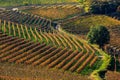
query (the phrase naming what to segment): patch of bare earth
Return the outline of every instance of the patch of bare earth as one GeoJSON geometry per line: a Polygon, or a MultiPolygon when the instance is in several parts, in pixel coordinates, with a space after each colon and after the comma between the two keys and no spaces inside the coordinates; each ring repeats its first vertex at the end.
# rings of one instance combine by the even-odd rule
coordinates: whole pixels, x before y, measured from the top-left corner
{"type": "Polygon", "coordinates": [[[106,80],[120,80],[120,73],[119,72],[107,71],[106,76],[106,80]]]}

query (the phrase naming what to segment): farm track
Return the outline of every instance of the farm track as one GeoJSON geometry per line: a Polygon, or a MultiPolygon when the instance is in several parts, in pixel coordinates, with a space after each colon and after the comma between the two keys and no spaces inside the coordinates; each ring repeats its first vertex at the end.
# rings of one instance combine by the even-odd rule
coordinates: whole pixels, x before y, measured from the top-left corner
{"type": "Polygon", "coordinates": [[[36,42],[36,43],[29,40],[26,40],[22,38],[12,37],[6,35],[2,33],[0,33],[0,41],[5,43],[1,43],[0,46],[0,62],[10,62],[18,64],[20,63],[27,64],[34,66],[46,66],[48,68],[52,68],[61,69],[66,71],[67,70],[72,72],[76,72],[80,73],[85,67],[85,66],[90,65],[89,63],[91,62],[91,66],[93,66],[93,61],[94,63],[96,59],[97,60],[96,56],[94,55],[94,51],[91,50],[88,46],[84,45],[84,48],[86,48],[86,53],[82,50],[80,53],[78,50],[72,51],[74,50],[70,49],[65,48],[65,49],[54,47],[56,46],[51,46],[47,45],[44,43],[40,44],[42,43],[36,42]],[[94,56],[95,58],[95,59],[93,58],[94,56]]]}

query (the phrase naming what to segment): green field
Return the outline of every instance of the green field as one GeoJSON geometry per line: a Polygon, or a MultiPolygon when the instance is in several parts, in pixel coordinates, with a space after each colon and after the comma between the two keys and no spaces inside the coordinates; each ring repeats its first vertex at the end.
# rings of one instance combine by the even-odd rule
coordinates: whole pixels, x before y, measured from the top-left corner
{"type": "Polygon", "coordinates": [[[0,0],[0,6],[18,6],[23,5],[36,4],[49,4],[62,3],[66,3],[77,2],[77,0],[0,0]]]}

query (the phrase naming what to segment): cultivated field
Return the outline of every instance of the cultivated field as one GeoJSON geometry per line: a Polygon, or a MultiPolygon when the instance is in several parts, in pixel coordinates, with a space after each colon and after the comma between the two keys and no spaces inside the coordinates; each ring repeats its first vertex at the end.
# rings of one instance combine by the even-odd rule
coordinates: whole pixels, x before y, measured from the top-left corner
{"type": "MultiPolygon", "coordinates": [[[[94,49],[90,47],[91,46],[86,43],[85,46],[83,43],[81,46],[76,44],[79,44],[80,41],[75,39],[75,41],[71,41],[70,38],[69,37],[65,40],[65,38],[61,39],[61,42],[62,42],[63,39],[67,42],[71,42],[74,44],[67,46],[70,48],[71,45],[71,50],[66,48],[68,47],[62,48],[62,47],[64,47],[59,45],[61,48],[56,47],[57,46],[52,46],[47,43],[47,41],[50,41],[50,37],[45,36],[50,33],[43,34],[41,33],[33,33],[36,31],[31,31],[33,30],[28,28],[24,29],[26,30],[25,32],[22,26],[20,27],[22,28],[16,27],[13,25],[7,26],[8,23],[5,24],[5,20],[4,23],[2,25],[3,27],[1,28],[3,33],[0,34],[0,53],[0,62],[11,62],[16,64],[25,63],[23,64],[28,64],[34,66],[38,66],[50,68],[60,69],[64,71],[76,72],[78,73],[87,74],[91,73],[92,70],[99,68],[100,67],[96,67],[96,66],[100,59],[95,54],[95,53],[94,49]],[[44,36],[45,37],[41,39],[44,40],[45,38],[45,41],[39,43],[39,39],[40,35],[41,37],[44,36]],[[19,36],[17,37],[13,37],[5,35],[6,34],[16,36],[19,36]],[[33,38],[26,38],[28,37],[29,33],[33,35],[30,36],[33,38]],[[73,49],[72,48],[73,45],[78,47],[75,49],[75,50],[73,49]],[[21,36],[23,38],[17,38],[21,36]],[[76,50],[78,48],[81,50],[76,50]],[[35,34],[39,34],[38,36],[35,34]],[[32,40],[31,42],[30,39],[32,40]],[[84,63],[82,62],[85,61],[84,63]],[[29,32],[30,30],[31,32],[29,32]],[[3,34],[4,32],[5,34],[3,34]],[[27,36],[25,36],[26,34],[27,36]],[[25,39],[23,39],[24,37],[25,39]],[[27,39],[29,40],[25,40],[27,39]],[[69,39],[70,41],[68,41],[69,39]]],[[[69,44],[64,42],[63,43],[63,44],[67,45],[69,44]]],[[[58,41],[58,43],[62,44],[60,41],[58,41]]],[[[52,32],[51,35],[53,35],[52,32]]],[[[58,35],[60,35],[59,33],[58,35]]],[[[57,43],[57,41],[55,42],[57,43]]],[[[56,38],[57,40],[57,37],[56,38]]]]}
{"type": "MultiPolygon", "coordinates": [[[[63,32],[64,33],[59,32],[53,33],[45,33],[41,32],[39,33],[36,29],[29,28],[22,26],[14,26],[14,23],[7,23],[5,20],[3,24],[2,25],[1,23],[2,27],[1,29],[3,33],[10,35],[21,37],[27,39],[28,39],[27,41],[19,39],[16,40],[16,39],[10,37],[3,34],[1,34],[1,53],[4,53],[2,54],[1,55],[1,61],[5,61],[7,60],[11,62],[16,62],[14,61],[19,60],[15,63],[20,63],[25,61],[25,63],[31,64],[32,62],[32,65],[36,65],[41,64],[41,66],[46,66],[47,64],[49,68],[55,67],[55,65],[57,69],[61,68],[64,70],[69,70],[72,72],[74,71],[80,73],[84,66],[85,66],[91,61],[90,66],[94,65],[92,64],[98,59],[97,55],[95,58],[95,53],[99,53],[94,49],[92,47],[86,43],[81,42],[81,40],[76,38],[75,36],[71,37],[63,32]],[[39,43],[33,44],[33,42],[29,42],[29,40],[31,40],[37,42],[41,42],[39,43]],[[86,59],[85,61],[86,62],[82,64],[83,60],[86,59]],[[16,49],[19,52],[17,53],[16,53],[16,49]],[[20,59],[21,57],[26,57],[21,59],[20,59]],[[24,54],[20,54],[19,56],[19,53],[23,53],[24,54]],[[57,48],[57,47],[61,47],[62,48],[57,48]],[[53,45],[53,47],[51,46],[49,45],[53,45]],[[10,55],[11,52],[12,51],[12,54],[10,55]],[[10,42],[11,40],[12,39],[12,42],[10,42]],[[67,43],[70,42],[71,44],[67,43]],[[29,60],[27,59],[32,58],[29,60]],[[6,43],[7,41],[8,43],[8,44],[6,43]],[[32,47],[33,49],[33,50],[31,49],[32,47]],[[61,54],[65,53],[64,54],[64,55],[61,54]],[[29,55],[30,53],[31,55],[31,56],[29,55]],[[12,59],[9,58],[13,58],[14,59],[12,59]],[[66,58],[65,59],[65,60],[62,59],[66,58]],[[92,58],[94,60],[91,60],[92,58]],[[63,62],[60,61],[63,60],[63,62]],[[37,54],[40,53],[42,54],[37,54]],[[81,68],[80,66],[81,63],[81,68]],[[18,45],[18,49],[17,47],[18,45]],[[20,47],[20,51],[19,49],[20,47]],[[9,49],[10,51],[9,53],[9,49]],[[13,54],[14,52],[15,54],[13,54]],[[74,62],[74,66],[73,64],[74,62]],[[65,36],[62,36],[63,35],[65,36]],[[16,43],[18,44],[15,44],[16,43]],[[43,44],[40,44],[41,43],[43,44]],[[34,45],[31,45],[32,44],[34,45]],[[21,49],[22,48],[24,49],[21,49]],[[58,52],[60,53],[57,53],[58,52]],[[86,55],[83,55],[84,54],[86,55]],[[90,54],[92,55],[89,55],[90,54]],[[18,58],[17,56],[18,55],[18,58]],[[26,61],[27,60],[29,61],[26,61]],[[54,60],[56,61],[53,61],[54,60]],[[61,64],[58,64],[59,63],[61,64]]],[[[88,66],[87,68],[89,68],[88,66]]]]}
{"type": "Polygon", "coordinates": [[[17,65],[18,64],[30,65],[34,67],[35,66],[45,67],[49,69],[55,69],[59,71],[59,70],[67,72],[81,74],[85,74],[89,75],[92,71],[99,68],[99,67],[102,63],[102,57],[98,57],[102,55],[100,55],[98,50],[83,40],[77,37],[76,36],[65,32],[59,28],[58,31],[56,28],[55,30],[54,22],[48,21],[50,20],[45,19],[42,22],[40,17],[38,18],[34,15],[31,16],[33,17],[29,17],[29,14],[13,11],[1,11],[0,18],[1,18],[0,23],[0,62],[5,63],[3,62],[7,62],[12,63],[17,65]],[[47,25],[47,21],[49,23],[48,26],[44,26],[42,25],[47,25]],[[52,24],[53,23],[53,26],[51,26],[52,24]],[[23,15],[24,17],[21,16],[23,15]]]}
{"type": "Polygon", "coordinates": [[[30,14],[27,14],[19,11],[15,11],[9,10],[7,11],[1,10],[0,15],[0,19],[3,20],[4,20],[16,23],[21,24],[28,26],[31,26],[32,28],[32,26],[40,28],[43,32],[45,28],[46,32],[47,31],[49,30],[51,26],[52,26],[54,29],[57,24],[48,19],[38,16],[30,14]]]}
{"type": "MultiPolygon", "coordinates": [[[[96,76],[99,77],[98,73],[102,70],[105,71],[110,61],[110,57],[97,47],[97,46],[89,44],[89,43],[81,38],[77,35],[76,35],[70,34],[76,32],[78,35],[79,32],[85,35],[89,30],[90,26],[93,25],[93,26],[99,24],[107,26],[109,28],[114,28],[111,26],[116,26],[120,24],[120,22],[119,21],[114,19],[107,16],[100,15],[82,16],[81,16],[77,14],[81,14],[82,10],[81,11],[80,6],[68,5],[64,5],[66,6],[52,6],[48,7],[44,6],[41,7],[24,10],[24,12],[21,11],[3,10],[0,11],[0,79],[9,79],[13,80],[20,79],[24,80],[28,79],[29,80],[31,79],[44,80],[89,80],[89,74],[92,79],[96,77],[96,76]],[[61,22],[61,26],[59,25],[61,22]]],[[[31,0],[26,0],[26,2],[23,2],[19,4],[15,1],[11,3],[7,4],[7,3],[2,6],[11,5],[15,2],[16,4],[12,5],[26,5],[29,3],[34,4],[38,3],[39,4],[43,4],[44,2],[43,3],[38,1],[38,0],[31,2],[31,0]]],[[[68,2],[71,0],[56,1],[52,0],[51,2],[44,0],[47,3],[60,3],[65,1],[68,2]]],[[[72,0],[73,2],[76,0],[72,0]]]]}
{"type": "Polygon", "coordinates": [[[77,34],[81,35],[79,36],[81,37],[85,39],[86,39],[86,35],[88,32],[91,26],[100,25],[98,24],[105,26],[109,29],[111,37],[110,42],[110,44],[115,46],[120,47],[119,44],[120,46],[119,40],[120,42],[119,34],[120,34],[119,30],[120,31],[119,29],[120,21],[116,19],[112,18],[108,16],[102,15],[91,15],[81,16],[76,14],[81,14],[82,10],[81,10],[79,6],[79,8],[74,6],[75,7],[70,7],[70,5],[67,6],[67,5],[64,7],[58,6],[48,7],[32,8],[23,11],[30,13],[35,14],[48,18],[55,20],[57,19],[57,21],[61,23],[61,25],[62,29],[70,33],[77,34]],[[50,14],[47,14],[48,13],[50,14]]]}

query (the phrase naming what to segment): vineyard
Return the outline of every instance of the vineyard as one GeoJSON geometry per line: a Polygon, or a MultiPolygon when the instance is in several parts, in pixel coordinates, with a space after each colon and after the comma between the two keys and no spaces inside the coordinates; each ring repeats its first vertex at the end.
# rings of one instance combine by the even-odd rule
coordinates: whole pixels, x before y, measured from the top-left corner
{"type": "MultiPolygon", "coordinates": [[[[53,29],[52,33],[49,29],[49,32],[45,31],[46,29],[46,27],[40,28],[42,27],[28,27],[28,25],[23,25],[19,23],[18,24],[16,20],[16,23],[10,21],[8,20],[12,20],[7,17],[3,17],[2,15],[2,20],[0,20],[0,32],[1,30],[0,39],[0,48],[1,46],[0,55],[0,61],[3,62],[13,62],[17,64],[20,63],[29,64],[34,66],[38,65],[42,66],[46,66],[49,68],[54,68],[61,69],[66,71],[67,70],[71,72],[75,72],[79,73],[86,68],[87,69],[92,69],[92,66],[94,66],[95,62],[99,62],[100,60],[101,59],[97,57],[100,55],[99,52],[90,45],[73,35],[67,33],[61,30],[57,30],[53,29]]],[[[20,18],[15,18],[18,19],[20,18]]],[[[3,11],[2,13],[4,13],[3,11]]],[[[18,17],[17,15],[16,17],[18,17]]]]}
{"type": "Polygon", "coordinates": [[[59,69],[68,70],[72,72],[76,72],[79,73],[88,65],[90,69],[98,59],[98,56],[95,56],[95,52],[89,47],[91,46],[85,46],[88,47],[84,49],[86,49],[86,52],[80,51],[82,52],[80,52],[76,50],[74,51],[70,49],[64,48],[65,49],[55,47],[55,46],[46,45],[45,43],[39,44],[41,43],[37,42],[36,43],[32,41],[21,38],[9,36],[5,35],[7,34],[0,33],[0,62],[12,62],[17,63],[15,64],[22,63],[27,64],[35,66],[35,65],[46,66],[49,68],[55,68],[59,69]]]}
{"type": "MultiPolygon", "coordinates": [[[[19,24],[14,23],[12,22],[8,22],[4,20],[5,21],[0,20],[1,25],[2,27],[0,29],[2,32],[7,34],[10,35],[16,36],[30,40],[32,40],[36,42],[37,41],[39,41],[41,43],[45,42],[44,43],[60,47],[64,48],[68,48],[69,49],[81,51],[84,50],[83,52],[87,51],[85,50],[84,49],[83,44],[80,39],[75,37],[74,35],[70,35],[66,33],[61,31],[61,32],[57,30],[55,30],[52,32],[48,32],[44,31],[44,33],[42,30],[35,27],[36,28],[29,27],[19,24]]],[[[87,44],[86,44],[84,45],[91,46],[87,44]]]]}
{"type": "MultiPolygon", "coordinates": [[[[45,68],[50,69],[54,69],[60,71],[74,73],[78,74],[89,75],[94,71],[100,68],[101,65],[107,65],[104,61],[106,58],[99,49],[90,44],[86,41],[82,39],[78,36],[68,33],[61,28],[59,24],[49,19],[41,17],[36,15],[23,12],[19,11],[7,10],[1,10],[0,13],[0,63],[4,63],[15,64],[17,65],[22,64],[28,66],[45,68]]],[[[3,78],[6,77],[6,79],[11,78],[15,78],[11,76],[5,76],[0,75],[0,79],[2,76],[3,78]]]]}
{"type": "Polygon", "coordinates": [[[117,19],[116,15],[119,15],[119,3],[117,0],[111,1],[113,0],[101,0],[97,1],[89,0],[0,0],[0,80],[103,80],[103,79],[107,80],[111,79],[112,80],[119,80],[119,74],[120,68],[119,70],[120,57],[119,52],[120,54],[120,23],[119,19],[117,19]],[[102,37],[107,35],[111,36],[108,43],[101,47],[94,42],[104,43],[102,42],[106,40],[102,37]],[[100,31],[102,30],[101,26],[104,26],[108,30],[107,33],[102,36],[100,34],[107,30],[100,31]],[[98,32],[97,28],[93,29],[93,33],[91,34],[87,32],[92,32],[90,27],[95,27],[99,25],[98,32]],[[87,35],[88,34],[92,36],[90,38],[94,37],[92,44],[87,35]],[[95,35],[94,36],[94,32],[100,33],[95,35]],[[114,17],[111,15],[117,13],[114,17]],[[99,36],[103,38],[96,39],[99,36]],[[115,70],[113,71],[110,70],[115,70]]]}
{"type": "Polygon", "coordinates": [[[9,11],[4,10],[6,11],[2,10],[4,11],[0,11],[0,19],[13,22],[16,23],[17,23],[29,26],[33,26],[39,28],[43,30],[43,28],[47,31],[52,28],[49,27],[51,27],[56,28],[57,24],[58,23],[55,23],[48,19],[46,19],[42,17],[36,16],[38,15],[27,14],[23,12],[17,11],[7,10],[9,11]]]}

